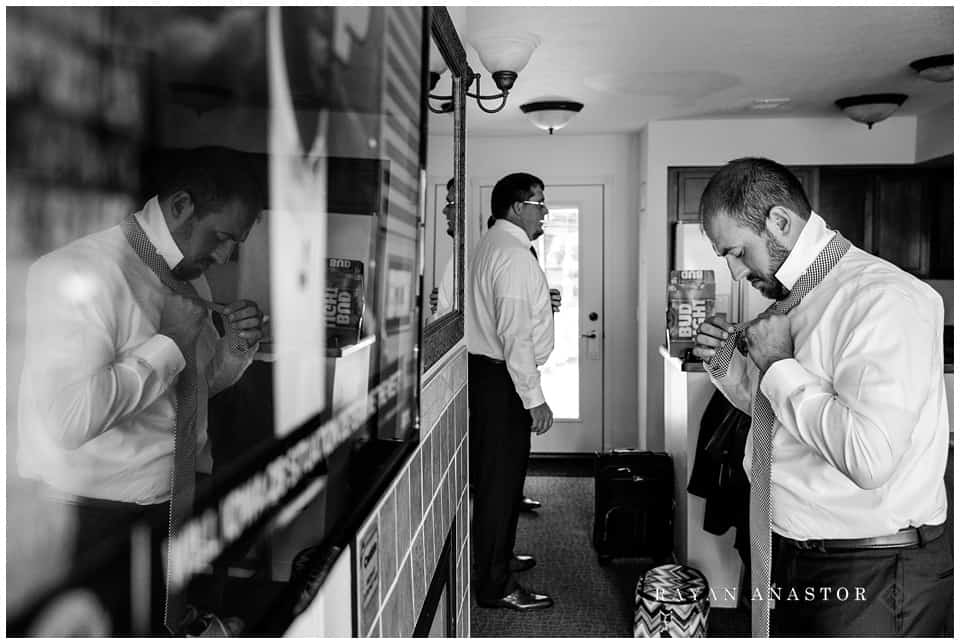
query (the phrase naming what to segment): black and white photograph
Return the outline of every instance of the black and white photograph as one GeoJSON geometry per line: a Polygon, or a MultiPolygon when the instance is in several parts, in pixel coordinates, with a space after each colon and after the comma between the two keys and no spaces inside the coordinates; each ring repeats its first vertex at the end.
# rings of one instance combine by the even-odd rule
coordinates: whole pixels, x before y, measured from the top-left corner
{"type": "Polygon", "coordinates": [[[5,4],[6,71],[5,384],[5,634],[11,637],[633,638],[954,637],[954,3],[871,5],[424,5],[280,3],[257,5],[5,4]]]}

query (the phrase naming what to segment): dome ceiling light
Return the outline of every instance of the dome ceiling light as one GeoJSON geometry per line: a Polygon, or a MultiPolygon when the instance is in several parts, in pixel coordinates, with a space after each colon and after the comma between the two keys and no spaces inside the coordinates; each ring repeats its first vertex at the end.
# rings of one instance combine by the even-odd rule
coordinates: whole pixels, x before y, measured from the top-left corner
{"type": "Polygon", "coordinates": [[[835,105],[844,111],[848,117],[857,122],[866,124],[870,130],[874,124],[887,118],[892,114],[907,100],[908,96],[904,94],[892,93],[884,93],[882,94],[869,94],[843,98],[835,101],[835,105]]]}
{"type": "Polygon", "coordinates": [[[583,104],[575,101],[559,100],[547,100],[527,103],[520,106],[521,110],[536,127],[547,131],[551,134],[567,125],[574,116],[582,110],[583,104]]]}
{"type": "Polygon", "coordinates": [[[910,63],[910,67],[914,69],[921,77],[934,82],[948,82],[953,80],[953,54],[937,55],[916,60],[910,63]]]}

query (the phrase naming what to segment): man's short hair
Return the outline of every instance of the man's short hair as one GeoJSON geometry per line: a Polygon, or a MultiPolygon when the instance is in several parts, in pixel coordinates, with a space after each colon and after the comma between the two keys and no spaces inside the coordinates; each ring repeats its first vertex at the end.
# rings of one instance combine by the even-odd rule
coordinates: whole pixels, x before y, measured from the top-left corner
{"type": "Polygon", "coordinates": [[[165,152],[157,183],[157,195],[162,200],[181,190],[187,192],[193,200],[198,218],[202,218],[211,212],[222,210],[229,202],[238,199],[248,208],[257,213],[267,206],[265,195],[265,178],[258,173],[250,156],[229,148],[211,146],[198,148],[165,152]]]}
{"type": "Polygon", "coordinates": [[[766,218],[771,208],[778,205],[788,208],[805,220],[809,218],[811,207],[801,183],[787,168],[769,159],[749,157],[731,160],[712,177],[701,197],[699,211],[701,225],[705,227],[707,222],[718,215],[724,215],[761,235],[765,229],[766,218]]]}
{"type": "Polygon", "coordinates": [[[491,208],[492,216],[497,219],[503,219],[507,217],[511,205],[517,202],[528,200],[532,197],[534,186],[544,190],[544,182],[536,176],[526,173],[514,173],[501,178],[494,187],[491,194],[491,208]]]}
{"type": "Polygon", "coordinates": [[[446,188],[448,191],[453,188],[453,187],[455,183],[455,178],[450,178],[446,184],[446,188]]]}

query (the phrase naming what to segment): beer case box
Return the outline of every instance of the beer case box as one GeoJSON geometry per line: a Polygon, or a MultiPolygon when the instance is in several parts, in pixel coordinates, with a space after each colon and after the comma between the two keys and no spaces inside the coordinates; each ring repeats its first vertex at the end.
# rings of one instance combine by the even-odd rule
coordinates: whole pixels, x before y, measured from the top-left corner
{"type": "Polygon", "coordinates": [[[327,347],[331,349],[346,347],[357,343],[361,337],[365,302],[364,273],[364,263],[358,260],[339,258],[328,258],[325,291],[325,308],[327,347]]]}
{"type": "Polygon", "coordinates": [[[716,283],[713,270],[674,270],[670,272],[667,293],[668,304],[667,317],[667,342],[669,355],[685,359],[693,358],[689,353],[693,348],[697,329],[706,318],[713,315],[715,306],[716,283]]]}

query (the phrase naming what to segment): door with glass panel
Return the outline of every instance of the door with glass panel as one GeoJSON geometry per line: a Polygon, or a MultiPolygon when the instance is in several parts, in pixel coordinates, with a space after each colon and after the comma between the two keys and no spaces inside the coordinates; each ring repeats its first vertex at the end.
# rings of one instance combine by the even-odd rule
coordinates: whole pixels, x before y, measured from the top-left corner
{"type": "MultiPolygon", "coordinates": [[[[554,414],[555,422],[550,431],[541,436],[532,436],[531,452],[536,453],[573,453],[600,450],[603,444],[602,400],[603,384],[603,185],[548,185],[544,191],[545,202],[549,209],[544,225],[544,236],[532,242],[550,287],[560,290],[562,298],[561,310],[555,314],[555,347],[546,365],[541,367],[541,381],[545,397],[554,414]]],[[[489,212],[491,185],[481,185],[477,219],[484,230],[489,212]]]]}

